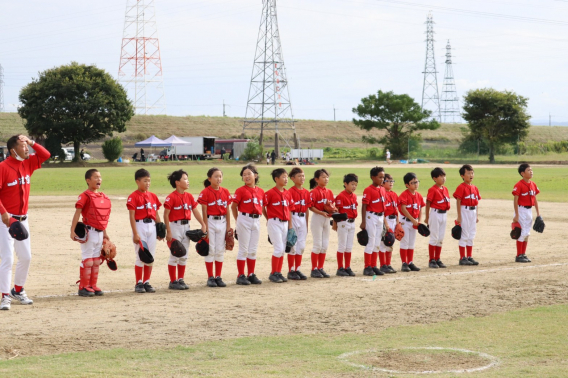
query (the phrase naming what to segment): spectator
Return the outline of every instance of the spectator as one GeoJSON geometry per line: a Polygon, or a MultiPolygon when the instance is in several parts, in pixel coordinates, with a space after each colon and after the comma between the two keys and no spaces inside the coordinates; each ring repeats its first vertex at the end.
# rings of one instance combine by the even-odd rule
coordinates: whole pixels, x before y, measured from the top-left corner
{"type": "Polygon", "coordinates": [[[275,165],[276,155],[275,151],[273,150],[272,149],[271,155],[271,159],[272,165],[275,165]]]}
{"type": "Polygon", "coordinates": [[[225,159],[224,158],[225,153],[226,155],[226,151],[225,147],[222,147],[221,152],[221,160],[225,159]]]}
{"type": "Polygon", "coordinates": [[[391,159],[390,161],[391,155],[391,154],[388,148],[386,151],[386,158],[387,162],[390,166],[391,162],[391,159]]]}
{"type": "Polygon", "coordinates": [[[80,154],[81,161],[82,160],[84,160],[84,149],[81,149],[80,154]]]}
{"type": "Polygon", "coordinates": [[[141,148],[140,151],[140,160],[141,162],[145,162],[145,157],[143,148],[141,148]]]}

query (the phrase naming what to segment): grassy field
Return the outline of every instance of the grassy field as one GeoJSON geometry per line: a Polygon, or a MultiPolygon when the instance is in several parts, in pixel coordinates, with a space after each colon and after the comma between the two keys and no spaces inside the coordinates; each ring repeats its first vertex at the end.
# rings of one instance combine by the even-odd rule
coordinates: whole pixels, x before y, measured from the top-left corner
{"type": "MultiPolygon", "coordinates": [[[[32,195],[77,195],[86,189],[84,178],[85,168],[49,168],[36,171],[33,176],[32,195]]],[[[482,198],[490,199],[511,199],[511,190],[520,177],[515,168],[478,168],[474,181],[480,190],[482,198]]],[[[173,190],[166,178],[167,174],[176,169],[184,168],[188,173],[190,181],[190,192],[198,194],[202,189],[207,170],[211,167],[210,163],[193,164],[181,166],[167,166],[160,164],[149,164],[145,166],[152,175],[151,191],[161,195],[169,194],[173,190]]],[[[541,191],[538,197],[540,201],[566,202],[565,192],[568,185],[568,171],[564,168],[554,168],[535,168],[534,179],[541,191]]],[[[103,191],[110,195],[128,196],[135,188],[134,173],[139,167],[109,167],[100,169],[103,179],[103,191]]],[[[413,165],[394,168],[387,167],[387,171],[395,178],[395,190],[398,194],[404,190],[403,175],[410,171],[416,173],[421,182],[419,191],[424,195],[433,184],[430,174],[431,169],[413,165]]],[[[331,175],[329,187],[336,195],[343,189],[342,178],[346,173],[356,173],[361,180],[356,194],[361,195],[365,187],[370,184],[368,168],[342,168],[329,168],[331,175]]],[[[223,166],[224,180],[222,185],[232,192],[242,184],[239,174],[241,166],[223,166]]],[[[270,173],[274,167],[259,166],[260,188],[269,189],[274,186],[270,173]]],[[[462,182],[457,168],[447,169],[447,186],[451,192],[462,182]]],[[[318,166],[309,166],[304,168],[307,180],[312,177],[318,166]]]]}
{"type": "MultiPolygon", "coordinates": [[[[345,360],[370,367],[382,368],[381,363],[398,362],[399,369],[446,371],[460,368],[455,359],[461,355],[448,349],[428,352],[423,349],[407,349],[433,347],[462,349],[484,353],[496,359],[497,365],[473,374],[484,377],[566,377],[568,346],[568,305],[557,305],[508,312],[481,318],[468,318],[428,325],[396,327],[372,334],[306,335],[236,339],[185,346],[174,346],[166,350],[107,350],[40,357],[30,357],[0,362],[0,372],[3,376],[18,377],[40,376],[45,377],[76,376],[86,377],[99,376],[130,377],[173,377],[192,376],[215,377],[298,377],[325,377],[394,376],[382,372],[367,370],[347,364],[345,360]],[[396,349],[403,349],[402,358],[415,362],[412,366],[383,357],[396,349]],[[341,359],[342,354],[356,351],[362,353],[341,359]]],[[[487,365],[488,360],[473,361],[473,367],[487,365]]],[[[432,375],[439,377],[457,376],[451,372],[432,375]]],[[[397,377],[412,376],[401,372],[397,377]]],[[[462,358],[472,357],[465,353],[462,358]]]]}

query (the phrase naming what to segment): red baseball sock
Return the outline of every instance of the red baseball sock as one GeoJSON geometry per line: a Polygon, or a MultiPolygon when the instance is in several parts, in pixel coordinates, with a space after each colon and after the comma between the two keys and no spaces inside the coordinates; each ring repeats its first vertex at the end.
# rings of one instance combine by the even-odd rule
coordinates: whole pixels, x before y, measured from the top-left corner
{"type": "Polygon", "coordinates": [[[223,262],[217,261],[215,261],[215,269],[216,277],[221,277],[222,268],[223,264],[223,262]]]}
{"type": "Polygon", "coordinates": [[[326,255],[326,253],[320,253],[318,259],[318,269],[323,269],[325,261],[326,255]]]}
{"type": "Polygon", "coordinates": [[[408,249],[407,252],[407,263],[409,264],[413,262],[414,249],[408,249]]]}
{"type": "Polygon", "coordinates": [[[20,293],[23,289],[23,286],[16,285],[15,284],[14,289],[16,293],[20,293]]]}
{"type": "Polygon", "coordinates": [[[296,259],[296,255],[294,255],[288,254],[288,259],[287,257],[288,262],[289,272],[295,269],[294,268],[294,267],[296,259]]]}
{"type": "Polygon", "coordinates": [[[144,265],[143,270],[144,275],[143,282],[145,283],[149,281],[151,276],[152,268],[152,266],[144,265]]]}
{"type": "Polygon", "coordinates": [[[517,240],[516,244],[517,250],[517,256],[519,256],[523,254],[523,249],[524,245],[523,245],[524,243],[517,240]]]}
{"type": "Polygon", "coordinates": [[[523,254],[527,254],[526,253],[528,242],[526,239],[523,243],[523,254]]]}
{"type": "Polygon", "coordinates": [[[244,275],[245,269],[246,260],[237,260],[237,264],[238,274],[239,276],[244,275]]]}
{"type": "Polygon", "coordinates": [[[384,252],[379,251],[379,256],[380,266],[386,265],[386,253],[384,252]]]}
{"type": "Polygon", "coordinates": [[[400,255],[402,264],[403,263],[407,263],[407,249],[400,249],[400,255]]]}
{"type": "Polygon", "coordinates": [[[255,269],[256,259],[248,259],[247,257],[246,264],[247,262],[248,275],[254,274],[255,269]]]}
{"type": "Polygon", "coordinates": [[[11,295],[8,293],[2,293],[2,298],[4,297],[8,297],[11,295]]]}
{"type": "Polygon", "coordinates": [[[175,265],[168,265],[168,270],[170,278],[170,282],[173,282],[177,280],[176,273],[177,270],[175,265]]]}
{"type": "Polygon", "coordinates": [[[364,253],[364,262],[365,268],[370,267],[371,265],[371,254],[367,253],[364,253]]]}
{"type": "Polygon", "coordinates": [[[143,273],[143,267],[135,266],[135,275],[136,281],[137,283],[142,281],[143,273]]]}
{"type": "Polygon", "coordinates": [[[208,278],[210,277],[214,277],[213,270],[213,262],[205,262],[208,278]]]}
{"type": "Polygon", "coordinates": [[[464,258],[466,254],[466,247],[459,246],[460,259],[464,258]]]}
{"type": "Polygon", "coordinates": [[[280,257],[279,266],[279,272],[283,272],[282,271],[284,260],[284,256],[282,256],[280,257]]]}
{"type": "Polygon", "coordinates": [[[378,256],[378,252],[372,252],[371,259],[371,265],[372,267],[376,267],[377,265],[378,256]]]}
{"type": "Polygon", "coordinates": [[[386,256],[385,259],[386,257],[385,263],[390,266],[391,265],[392,253],[393,252],[386,252],[386,256]]]}
{"type": "Polygon", "coordinates": [[[472,257],[472,246],[466,246],[467,256],[468,257],[472,257]]]}
{"type": "Polygon", "coordinates": [[[429,251],[429,260],[433,260],[435,257],[435,252],[436,248],[437,247],[430,244],[428,245],[429,251]]]}
{"type": "Polygon", "coordinates": [[[440,260],[442,248],[442,246],[436,246],[435,249],[436,247],[435,254],[435,259],[436,261],[440,260]]]}
{"type": "Polygon", "coordinates": [[[178,264],[177,267],[178,275],[178,279],[183,279],[185,274],[186,265],[184,265],[178,264]]]}
{"type": "Polygon", "coordinates": [[[311,254],[312,270],[316,269],[318,266],[318,261],[319,257],[317,256],[320,255],[313,252],[311,254]]]}
{"type": "Polygon", "coordinates": [[[344,268],[343,261],[344,255],[345,254],[341,252],[337,252],[337,257],[338,269],[344,268]]]}
{"type": "Polygon", "coordinates": [[[271,261],[271,274],[278,272],[278,268],[279,260],[276,256],[273,255],[271,261]]]}
{"type": "Polygon", "coordinates": [[[350,268],[351,260],[351,252],[345,252],[344,254],[345,264],[345,268],[350,268]]]}
{"type": "Polygon", "coordinates": [[[296,254],[295,263],[295,268],[297,272],[300,269],[302,260],[302,255],[300,254],[296,254]]]}

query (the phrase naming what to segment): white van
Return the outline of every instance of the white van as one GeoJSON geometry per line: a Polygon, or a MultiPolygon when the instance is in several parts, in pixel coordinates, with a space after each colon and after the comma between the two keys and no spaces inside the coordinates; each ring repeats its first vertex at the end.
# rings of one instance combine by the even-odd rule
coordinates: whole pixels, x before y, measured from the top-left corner
{"type": "MultiPolygon", "coordinates": [[[[75,155],[74,148],[72,147],[63,147],[62,150],[65,151],[65,160],[67,161],[72,161],[75,155]]],[[[87,161],[91,159],[91,157],[89,154],[85,153],[84,152],[83,160],[87,161]]]]}

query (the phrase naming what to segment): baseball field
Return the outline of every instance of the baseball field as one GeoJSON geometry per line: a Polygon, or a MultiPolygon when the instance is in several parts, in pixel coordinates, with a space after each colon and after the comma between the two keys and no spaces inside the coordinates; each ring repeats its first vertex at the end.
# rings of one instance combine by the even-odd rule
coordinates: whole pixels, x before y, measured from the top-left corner
{"type": "MultiPolygon", "coordinates": [[[[436,377],[470,376],[489,377],[568,377],[568,260],[566,238],[568,170],[564,167],[534,166],[534,179],[542,193],[538,197],[546,228],[543,234],[531,233],[527,253],[533,263],[514,263],[515,243],[509,237],[513,208],[511,190],[520,177],[515,166],[477,166],[474,181],[481,193],[478,230],[473,253],[480,266],[458,266],[458,244],[447,232],[441,257],[448,269],[428,269],[427,237],[417,239],[415,261],[422,271],[375,277],[363,277],[363,248],[354,246],[352,266],[357,276],[274,284],[267,281],[272,251],[263,221],[256,274],[265,282],[259,286],[236,286],[236,250],[226,253],[223,274],[228,288],[207,288],[204,260],[191,249],[186,275],[189,291],[168,291],[167,261],[169,252],[165,243],[159,243],[152,278],[156,293],[134,294],[134,256],[125,198],[135,189],[134,172],[138,167],[102,167],[103,191],[111,197],[113,206],[108,232],[118,248],[118,271],[112,272],[103,265],[98,284],[105,292],[104,297],[84,298],[76,296],[80,257],[79,245],[68,238],[76,196],[86,188],[83,177],[86,168],[39,169],[33,176],[29,211],[33,258],[26,290],[35,303],[31,306],[12,305],[12,310],[0,313],[0,375],[8,377],[102,376],[143,377],[277,377],[403,377],[427,373],[436,377]]],[[[342,188],[342,176],[350,171],[359,175],[358,197],[369,183],[370,164],[353,165],[313,166],[305,168],[308,179],[316,168],[325,167],[331,172],[330,187],[336,195],[342,188]]],[[[395,179],[395,192],[403,192],[402,176],[409,171],[417,172],[423,196],[432,183],[429,173],[433,166],[395,166],[386,169],[395,179]]],[[[153,190],[162,201],[171,190],[165,176],[178,166],[149,165],[153,190]]],[[[182,166],[189,174],[192,194],[199,194],[209,163],[182,166]]],[[[225,186],[232,192],[241,185],[238,166],[222,166],[225,186]]],[[[325,269],[335,274],[337,237],[332,231],[325,269]]],[[[458,166],[446,165],[447,184],[451,194],[460,181],[458,166]]],[[[269,174],[272,167],[260,166],[260,186],[267,190],[273,186],[269,174]]],[[[311,238],[308,234],[303,270],[308,272],[311,238]]],[[[392,266],[399,270],[398,247],[396,243],[392,266]]],[[[454,201],[447,220],[449,224],[456,216],[454,201]]]]}

